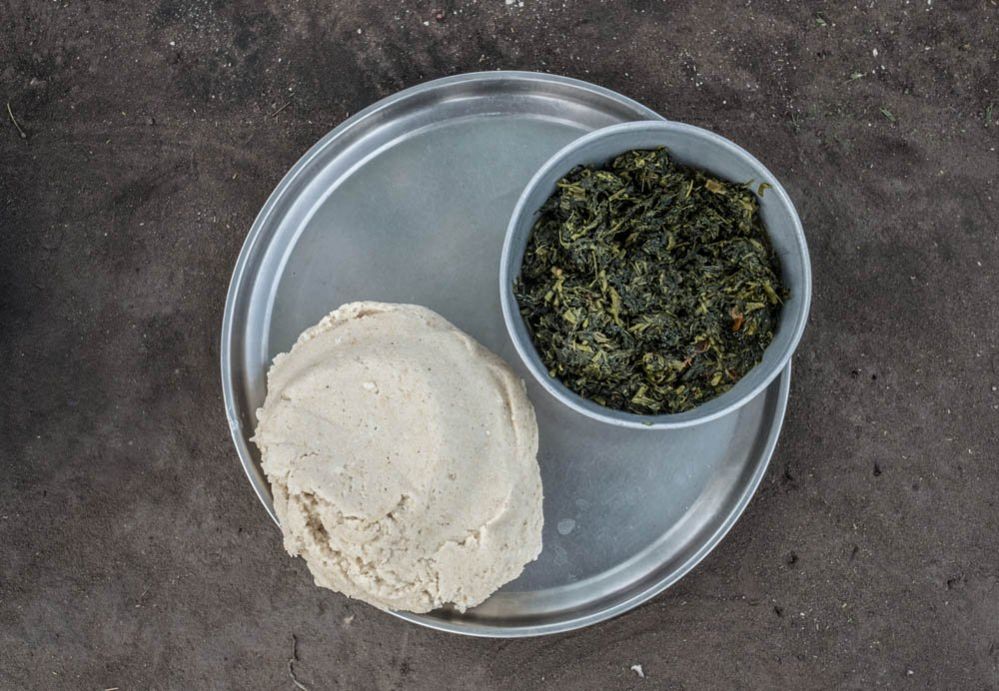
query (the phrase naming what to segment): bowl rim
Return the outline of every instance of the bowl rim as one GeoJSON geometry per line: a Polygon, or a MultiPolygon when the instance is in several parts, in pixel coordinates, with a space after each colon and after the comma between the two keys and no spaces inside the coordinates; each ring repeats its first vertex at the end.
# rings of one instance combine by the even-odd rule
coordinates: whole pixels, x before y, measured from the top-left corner
{"type": "Polygon", "coordinates": [[[736,411],[765,390],[788,364],[803,335],[811,305],[812,277],[806,238],[799,216],[789,195],[771,171],[753,155],[727,138],[704,128],[674,121],[635,121],[601,128],[572,141],[549,158],[539,169],[523,189],[508,222],[500,259],[499,282],[502,313],[508,334],[519,356],[532,375],[545,390],[563,404],[577,412],[597,421],[619,427],[660,430],[685,428],[709,422],[736,411]],[[580,151],[594,142],[636,132],[679,135],[707,141],[734,157],[742,159],[768,176],[768,194],[774,195],[790,216],[795,251],[803,269],[798,297],[800,304],[790,321],[791,337],[778,359],[771,364],[763,377],[751,388],[734,397],[732,389],[688,411],[661,415],[643,415],[612,409],[588,400],[571,390],[556,378],[549,375],[532,341],[513,292],[513,280],[519,272],[523,257],[522,251],[515,257],[514,238],[524,215],[537,213],[537,209],[527,209],[527,202],[537,188],[557,169],[562,167],[580,151]],[[727,395],[731,398],[725,405],[706,413],[699,412],[707,403],[724,399],[727,395]],[[524,338],[515,326],[518,322],[523,328],[524,338]]]}

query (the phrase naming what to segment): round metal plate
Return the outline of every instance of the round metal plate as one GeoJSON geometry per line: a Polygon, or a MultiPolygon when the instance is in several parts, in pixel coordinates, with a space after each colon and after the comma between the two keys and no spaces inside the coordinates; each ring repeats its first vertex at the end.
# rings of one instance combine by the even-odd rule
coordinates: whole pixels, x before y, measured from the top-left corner
{"type": "Polygon", "coordinates": [[[273,518],[270,492],[251,442],[256,410],[265,397],[265,373],[275,355],[289,349],[300,332],[343,303],[359,299],[422,304],[435,310],[507,360],[527,382],[540,427],[539,457],[545,490],[544,548],[538,560],[483,604],[464,613],[446,610],[423,615],[399,613],[399,617],[440,630],[483,636],[517,637],[566,631],[607,619],[642,603],[682,577],[716,545],[740,515],[761,480],[777,440],[791,382],[789,368],[758,397],[734,413],[698,427],[676,431],[628,430],[597,423],[558,403],[528,375],[506,334],[497,290],[500,254],[507,223],[521,190],[547,158],[574,138],[603,126],[661,116],[614,92],[580,81],[533,73],[493,72],[445,78],[400,92],[355,115],[318,142],[285,176],[258,215],[238,259],[229,290],[223,324],[221,352],[224,398],[233,440],[249,480],[273,518]]]}

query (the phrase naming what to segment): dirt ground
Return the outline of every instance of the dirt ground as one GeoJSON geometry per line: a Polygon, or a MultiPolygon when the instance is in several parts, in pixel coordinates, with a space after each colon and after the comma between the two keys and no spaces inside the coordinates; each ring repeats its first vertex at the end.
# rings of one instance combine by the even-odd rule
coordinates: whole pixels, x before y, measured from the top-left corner
{"type": "Polygon", "coordinates": [[[294,688],[289,671],[293,635],[298,639],[295,674],[310,689],[905,688],[999,688],[999,297],[999,5],[993,0],[854,3],[466,0],[396,2],[163,0],[151,2],[0,0],[0,356],[4,393],[0,398],[0,688],[147,689],[294,688]],[[609,622],[567,635],[505,642],[464,638],[423,630],[314,586],[304,564],[283,555],[279,534],[250,490],[229,439],[217,371],[219,330],[227,280],[248,228],[271,189],[304,150],[349,114],[397,90],[438,76],[498,68],[540,70],[587,79],[634,97],[671,118],[716,130],[753,150],[784,181],[802,216],[812,253],[815,293],[810,325],[797,355],[786,427],[764,484],[733,532],[693,573],[651,603],[609,622]]]}

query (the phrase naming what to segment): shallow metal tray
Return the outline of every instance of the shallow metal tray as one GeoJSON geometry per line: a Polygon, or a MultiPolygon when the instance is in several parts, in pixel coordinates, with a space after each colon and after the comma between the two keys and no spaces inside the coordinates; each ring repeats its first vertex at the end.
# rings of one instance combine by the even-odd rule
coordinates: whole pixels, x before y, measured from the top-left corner
{"type": "Polygon", "coordinates": [[[762,394],[736,412],[699,427],[677,431],[628,430],[601,424],[561,406],[530,377],[506,336],[497,289],[500,253],[507,222],[521,190],[541,164],[567,142],[598,127],[661,116],[618,94],[584,82],[534,73],[490,72],[441,79],[400,92],[356,114],[317,143],[280,182],[255,221],[236,264],[225,309],[221,351],[224,397],[233,439],[249,480],[273,518],[270,491],[251,442],[256,410],[265,396],[265,372],[275,354],[288,350],[300,332],[342,303],[360,299],[418,303],[432,308],[506,359],[524,378],[538,414],[545,520],[543,553],[522,575],[480,606],[462,614],[446,611],[399,617],[440,630],[484,636],[511,637],[554,633],[588,625],[627,611],[665,589],[693,568],[722,538],[746,506],[767,468],[784,416],[790,380],[789,368],[762,394]]]}

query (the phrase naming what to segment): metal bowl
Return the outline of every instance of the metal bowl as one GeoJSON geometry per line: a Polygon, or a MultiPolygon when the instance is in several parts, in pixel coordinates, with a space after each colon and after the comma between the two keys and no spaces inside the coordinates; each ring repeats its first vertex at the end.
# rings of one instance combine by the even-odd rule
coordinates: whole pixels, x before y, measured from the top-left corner
{"type": "Polygon", "coordinates": [[[606,127],[579,138],[559,151],[543,165],[523,190],[509,223],[501,256],[500,277],[501,304],[506,327],[519,356],[537,381],[560,402],[587,417],[620,427],[664,429],[678,429],[712,421],[739,408],[759,394],[784,370],[801,338],[807,319],[811,294],[811,271],[806,241],[801,222],[787,193],[767,168],[744,149],[717,134],[694,126],[672,122],[642,121],[606,127]],[[770,187],[760,199],[760,215],[780,261],[783,281],[791,296],[783,305],[774,339],[765,351],[763,359],[727,392],[681,414],[641,415],[608,408],[583,398],[549,374],[534,345],[513,292],[514,279],[518,276],[529,238],[542,206],[555,190],[557,181],[579,165],[599,165],[629,150],[653,149],[665,146],[675,161],[710,172],[723,180],[769,183],[770,187]]]}

